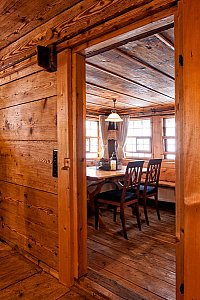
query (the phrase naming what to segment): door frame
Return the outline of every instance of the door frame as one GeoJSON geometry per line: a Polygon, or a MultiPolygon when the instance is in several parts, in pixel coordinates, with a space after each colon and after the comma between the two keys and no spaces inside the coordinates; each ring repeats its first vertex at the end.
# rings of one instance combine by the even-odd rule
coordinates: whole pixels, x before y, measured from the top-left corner
{"type": "Polygon", "coordinates": [[[179,56],[182,50],[181,37],[182,20],[180,17],[181,6],[179,3],[179,8],[175,7],[162,11],[139,21],[107,34],[101,36],[86,43],[80,44],[66,50],[66,55],[63,55],[63,45],[58,47],[60,59],[58,62],[58,74],[63,62],[67,71],[58,75],[58,81],[64,82],[67,90],[63,97],[62,87],[58,93],[59,99],[64,97],[63,105],[58,112],[58,120],[70,119],[69,123],[65,122],[61,122],[58,128],[62,133],[58,138],[59,164],[60,173],[58,183],[58,198],[60,203],[59,208],[59,275],[60,281],[70,286],[74,283],[74,278],[79,278],[87,273],[87,229],[86,184],[86,158],[83,149],[79,145],[85,145],[85,128],[86,106],[85,80],[84,76],[85,72],[85,56],[89,56],[93,53],[98,53],[102,48],[107,47],[109,43],[115,44],[127,38],[135,32],[141,35],[140,28],[147,28],[149,24],[174,16],[175,30],[175,66],[176,72],[175,81],[176,101],[175,105],[176,116],[178,120],[179,126],[177,126],[177,141],[180,146],[177,151],[176,168],[176,231],[177,245],[182,245],[177,247],[177,275],[177,299],[181,299],[179,287],[183,281],[183,242],[180,243],[181,237],[180,230],[183,219],[183,196],[180,191],[180,166],[181,158],[178,152],[181,146],[180,140],[182,135],[182,114],[181,110],[176,110],[182,100],[181,86],[182,78],[182,70],[179,63],[179,56]],[[71,194],[66,194],[61,186],[68,181],[68,186],[71,194]],[[64,106],[71,107],[71,116],[62,110],[64,106]],[[66,153],[67,143],[72,144],[71,153],[66,153]],[[70,164],[69,169],[65,168],[66,159],[69,158],[70,164]],[[65,205],[66,202],[72,205],[70,208],[65,205]],[[65,135],[71,130],[72,134],[65,135]],[[70,219],[66,220],[65,213],[70,219]],[[64,136],[65,143],[61,142],[64,136]],[[71,230],[74,230],[74,235],[71,234],[71,230]],[[63,237],[67,238],[63,242],[63,237]],[[63,75],[66,80],[63,81],[63,75]],[[65,175],[68,171],[68,177],[65,175]]]}

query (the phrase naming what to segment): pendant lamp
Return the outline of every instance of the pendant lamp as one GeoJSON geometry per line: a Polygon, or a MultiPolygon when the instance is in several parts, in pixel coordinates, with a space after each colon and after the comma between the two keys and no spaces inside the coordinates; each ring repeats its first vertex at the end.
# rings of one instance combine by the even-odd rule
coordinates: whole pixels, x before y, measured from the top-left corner
{"type": "Polygon", "coordinates": [[[114,108],[111,112],[111,113],[105,120],[105,121],[112,122],[121,122],[123,121],[119,115],[117,114],[115,106],[116,100],[117,99],[113,99],[114,104],[114,108]]]}

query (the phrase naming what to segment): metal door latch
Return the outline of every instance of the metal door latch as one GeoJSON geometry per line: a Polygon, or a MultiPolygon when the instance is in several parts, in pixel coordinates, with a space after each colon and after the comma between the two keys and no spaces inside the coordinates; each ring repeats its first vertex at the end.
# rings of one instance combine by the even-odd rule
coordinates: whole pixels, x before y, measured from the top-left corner
{"type": "Polygon", "coordinates": [[[70,167],[70,158],[64,158],[64,165],[62,169],[64,170],[68,170],[70,167]]]}

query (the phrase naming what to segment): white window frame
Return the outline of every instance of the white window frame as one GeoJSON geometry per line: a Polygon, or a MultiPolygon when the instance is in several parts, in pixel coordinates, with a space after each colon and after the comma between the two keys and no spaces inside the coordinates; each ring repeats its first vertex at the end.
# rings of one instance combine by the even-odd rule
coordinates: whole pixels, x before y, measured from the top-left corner
{"type": "Polygon", "coordinates": [[[140,158],[147,159],[148,159],[152,157],[152,119],[151,117],[149,118],[133,118],[129,121],[131,122],[132,121],[150,120],[151,132],[151,136],[128,136],[127,134],[127,139],[130,138],[135,138],[136,140],[136,151],[138,152],[132,152],[132,154],[131,156],[130,154],[131,152],[127,151],[126,150],[127,141],[124,148],[125,158],[130,159],[128,158],[142,159],[140,158]],[[141,140],[139,139],[149,139],[150,143],[150,149],[149,151],[145,150],[138,150],[137,147],[137,140],[141,140]],[[141,153],[144,153],[144,157],[136,155],[141,153]],[[149,154],[149,156],[145,156],[145,154],[149,154]]]}
{"type": "Polygon", "coordinates": [[[164,158],[165,160],[169,160],[173,161],[175,160],[176,150],[174,151],[167,151],[167,140],[170,139],[174,139],[175,141],[175,146],[176,144],[176,136],[170,136],[166,135],[166,119],[174,119],[175,121],[175,116],[167,116],[163,117],[163,119],[162,133],[163,145],[163,152],[164,158]],[[167,155],[174,155],[174,158],[167,158],[167,155]]]}
{"type": "Polygon", "coordinates": [[[99,121],[97,120],[86,118],[86,121],[95,122],[97,123],[97,136],[91,136],[87,135],[87,125],[86,128],[86,140],[89,139],[89,148],[90,150],[91,139],[93,138],[97,138],[98,145],[97,146],[97,152],[86,151],[86,157],[87,160],[96,159],[98,158],[100,146],[100,142],[99,129],[99,121]],[[87,155],[88,154],[96,154],[95,158],[94,156],[91,156],[87,155]]]}

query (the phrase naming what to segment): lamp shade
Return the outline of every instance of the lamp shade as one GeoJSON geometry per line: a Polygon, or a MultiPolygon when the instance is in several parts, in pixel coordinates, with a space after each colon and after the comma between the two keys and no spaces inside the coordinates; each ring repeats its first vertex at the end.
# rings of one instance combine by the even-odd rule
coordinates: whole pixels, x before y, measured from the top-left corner
{"type": "Polygon", "coordinates": [[[121,118],[116,112],[112,111],[110,115],[105,119],[105,121],[112,122],[123,122],[123,120],[121,118]]]}

